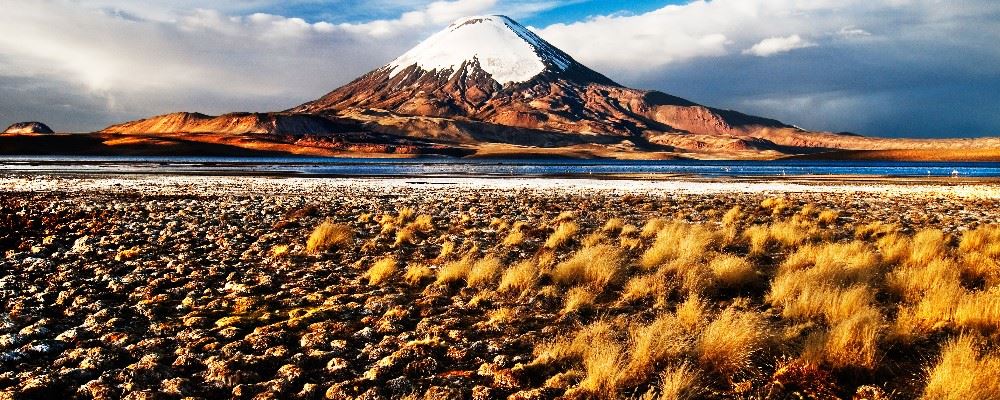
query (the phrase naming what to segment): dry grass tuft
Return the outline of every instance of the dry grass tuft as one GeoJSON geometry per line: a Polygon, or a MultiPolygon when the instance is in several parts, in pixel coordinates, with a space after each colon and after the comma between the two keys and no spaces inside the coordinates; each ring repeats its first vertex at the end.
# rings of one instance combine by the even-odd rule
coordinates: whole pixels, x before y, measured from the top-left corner
{"type": "Polygon", "coordinates": [[[667,367],[660,376],[656,392],[650,391],[648,395],[644,395],[641,399],[680,400],[693,400],[701,397],[703,390],[700,386],[700,377],[697,371],[687,363],[683,363],[677,366],[667,367]]]}
{"type": "Polygon", "coordinates": [[[711,269],[716,285],[725,288],[738,288],[746,286],[755,282],[757,278],[757,274],[751,263],[747,260],[741,257],[725,254],[719,254],[710,262],[709,267],[711,269]]]}
{"type": "Polygon", "coordinates": [[[570,241],[580,228],[575,222],[567,221],[559,224],[555,230],[545,242],[544,247],[554,249],[570,241]]]}
{"type": "Polygon", "coordinates": [[[582,248],[567,260],[560,263],[552,270],[552,277],[555,282],[564,286],[587,285],[599,292],[604,290],[606,286],[623,278],[625,269],[622,252],[618,247],[607,245],[598,245],[598,246],[582,248]]]}
{"type": "Polygon", "coordinates": [[[584,354],[583,363],[585,378],[580,382],[579,388],[584,391],[605,398],[618,398],[620,372],[623,362],[622,357],[624,349],[621,344],[613,340],[604,340],[593,343],[591,349],[584,354]]]}
{"type": "Polygon", "coordinates": [[[816,219],[820,224],[825,225],[830,225],[834,223],[838,220],[839,216],[839,212],[832,210],[826,210],[821,212],[820,212],[816,219]]]}
{"type": "Polygon", "coordinates": [[[475,262],[472,266],[467,275],[466,280],[469,287],[482,288],[493,285],[496,281],[502,269],[500,259],[492,255],[489,255],[475,262]]]}
{"type": "Polygon", "coordinates": [[[502,275],[498,289],[501,294],[524,294],[534,287],[537,282],[539,274],[539,269],[537,263],[532,260],[526,260],[518,263],[506,270],[502,275]]]}
{"type": "Polygon", "coordinates": [[[900,230],[900,226],[893,224],[889,224],[879,221],[861,225],[855,227],[855,237],[859,239],[876,239],[892,233],[898,233],[900,230]]]}
{"type": "Polygon", "coordinates": [[[599,231],[608,235],[615,235],[620,234],[625,225],[625,221],[620,218],[615,217],[608,220],[599,230],[599,231]]]}
{"type": "Polygon", "coordinates": [[[623,384],[630,386],[646,381],[663,363],[681,357],[691,346],[692,337],[687,334],[674,315],[670,314],[663,314],[647,325],[639,325],[631,327],[629,334],[631,349],[625,368],[621,371],[623,384]]]}
{"type": "Polygon", "coordinates": [[[640,231],[640,237],[645,238],[652,238],[656,236],[670,221],[666,219],[662,218],[654,218],[647,221],[643,226],[640,231]]]}
{"type": "Polygon", "coordinates": [[[748,371],[752,366],[752,356],[761,350],[763,344],[767,337],[764,321],[760,314],[750,311],[738,311],[732,308],[727,308],[717,318],[707,325],[695,347],[698,361],[704,368],[715,371],[725,376],[731,376],[748,371]]]}
{"type": "Polygon", "coordinates": [[[749,254],[755,256],[759,256],[765,254],[768,249],[768,247],[770,240],[770,231],[767,225],[753,225],[745,230],[744,235],[748,240],[749,254]]]}
{"type": "Polygon", "coordinates": [[[733,226],[740,222],[743,217],[743,212],[741,207],[737,205],[728,210],[722,217],[721,222],[723,226],[733,226]]]}
{"type": "Polygon", "coordinates": [[[506,307],[503,307],[489,312],[487,323],[492,326],[496,326],[509,325],[517,320],[517,312],[514,308],[506,307]]]}
{"type": "Polygon", "coordinates": [[[456,246],[455,241],[446,241],[442,243],[441,248],[435,260],[441,262],[445,260],[454,253],[456,246]]]}
{"type": "Polygon", "coordinates": [[[690,295],[680,304],[676,307],[676,312],[678,323],[688,332],[693,332],[701,330],[707,323],[707,306],[702,298],[697,295],[690,295]]]}
{"type": "Polygon", "coordinates": [[[508,247],[515,247],[521,244],[525,241],[526,237],[525,233],[521,225],[515,225],[507,234],[502,242],[502,245],[508,247]]]}
{"type": "Polygon", "coordinates": [[[437,276],[436,283],[441,284],[447,284],[466,279],[473,266],[475,263],[469,255],[461,259],[449,262],[443,265],[438,271],[437,276]]]}
{"type": "Polygon", "coordinates": [[[982,340],[965,334],[946,343],[935,365],[927,369],[927,383],[923,395],[923,399],[941,399],[954,400],[977,399],[1000,399],[1000,382],[996,375],[1000,368],[1000,353],[995,349],[983,350],[982,340]]]}
{"type": "Polygon", "coordinates": [[[954,261],[950,259],[936,259],[919,264],[911,263],[898,267],[889,273],[887,280],[888,288],[894,293],[909,301],[918,301],[925,296],[926,292],[933,288],[958,287],[960,282],[960,270],[954,261]]]}
{"type": "Polygon", "coordinates": [[[349,226],[342,224],[337,224],[327,220],[316,227],[307,239],[306,250],[308,254],[318,254],[327,251],[332,248],[345,245],[353,239],[353,232],[349,226]]]}
{"type": "Polygon", "coordinates": [[[364,276],[369,280],[369,285],[378,285],[385,282],[398,271],[398,262],[395,256],[390,255],[375,262],[367,271],[364,276]]]}
{"type": "Polygon", "coordinates": [[[770,209],[774,215],[780,214],[791,206],[790,202],[787,198],[781,197],[775,197],[771,198],[767,198],[761,202],[761,207],[766,209],[770,209]]]}
{"type": "Polygon", "coordinates": [[[634,276],[627,281],[621,295],[621,300],[627,303],[657,296],[661,294],[665,294],[663,279],[654,274],[647,274],[643,275],[638,275],[634,276]]]}
{"type": "Polygon", "coordinates": [[[280,258],[288,255],[289,250],[290,246],[286,244],[282,244],[280,245],[276,245],[270,249],[270,255],[275,258],[280,258]]]}
{"type": "Polygon", "coordinates": [[[584,287],[575,287],[566,292],[564,303],[563,313],[568,313],[588,310],[592,308],[596,299],[596,295],[590,288],[584,287]]]}
{"type": "Polygon", "coordinates": [[[418,286],[430,280],[434,277],[434,271],[426,265],[421,263],[415,263],[407,266],[406,270],[403,277],[404,281],[413,286],[418,286]]]}
{"type": "Polygon", "coordinates": [[[654,269],[670,261],[681,259],[685,262],[688,262],[701,259],[718,242],[714,232],[701,225],[694,225],[679,221],[675,221],[664,226],[657,234],[654,243],[642,256],[639,265],[647,269],[654,269]]]}
{"type": "Polygon", "coordinates": [[[924,229],[914,235],[910,255],[910,262],[916,265],[925,265],[934,260],[940,259],[944,257],[947,250],[948,239],[942,231],[937,229],[924,229]]]}
{"type": "Polygon", "coordinates": [[[824,362],[834,368],[855,368],[874,369],[878,360],[878,353],[880,336],[885,326],[881,314],[873,308],[866,308],[846,317],[831,327],[828,331],[815,333],[808,338],[803,354],[804,359],[817,363],[824,362]]]}

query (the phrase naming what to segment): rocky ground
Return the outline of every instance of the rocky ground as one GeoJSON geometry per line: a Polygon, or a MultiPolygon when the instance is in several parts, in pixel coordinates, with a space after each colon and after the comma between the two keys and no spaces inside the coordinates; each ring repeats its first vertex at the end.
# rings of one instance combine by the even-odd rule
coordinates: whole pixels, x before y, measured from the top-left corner
{"type": "MultiPolygon", "coordinates": [[[[620,189],[552,190],[531,187],[489,188],[427,184],[343,184],[274,179],[238,180],[127,178],[100,181],[24,176],[3,178],[0,214],[0,399],[39,398],[305,398],[524,398],[554,398],[573,393],[574,375],[536,362],[537,346],[609,314],[647,315],[652,307],[597,297],[597,311],[565,312],[561,289],[540,280],[539,287],[552,287],[523,296],[504,296],[493,290],[471,288],[461,282],[435,283],[433,275],[446,261],[494,254],[505,267],[527,259],[550,259],[551,264],[570,257],[586,236],[614,217],[639,228],[654,216],[715,225],[735,205],[747,211],[748,224],[791,215],[806,207],[838,211],[833,235],[851,237],[854,227],[873,222],[897,223],[905,233],[933,226],[953,235],[996,219],[1000,205],[995,199],[944,194],[905,196],[853,191],[781,193],[786,209],[772,213],[760,205],[776,193],[735,190],[717,193],[620,189]],[[315,254],[306,253],[307,237],[324,220],[350,227],[352,239],[315,254]],[[561,248],[547,249],[543,245],[560,221],[573,219],[581,231],[561,248]],[[369,268],[389,254],[398,260],[400,272],[373,286],[369,268]],[[401,233],[405,217],[430,216],[429,225],[401,233]],[[432,275],[404,280],[403,270],[415,264],[427,266],[432,275]],[[514,247],[502,243],[519,220],[525,239],[514,247]]],[[[749,393],[785,394],[773,386],[774,361],[782,351],[761,353],[773,358],[738,391],[722,378],[706,383],[705,397],[753,396],[749,393]]],[[[883,378],[846,381],[874,383],[886,392],[912,397],[906,388],[920,380],[918,368],[883,378]]],[[[856,386],[839,378],[838,396],[850,396],[856,386]]],[[[635,263],[642,248],[625,251],[627,263],[635,263]]],[[[655,383],[637,385],[635,397],[655,383]]],[[[767,311],[759,300],[750,306],[767,311]]]]}

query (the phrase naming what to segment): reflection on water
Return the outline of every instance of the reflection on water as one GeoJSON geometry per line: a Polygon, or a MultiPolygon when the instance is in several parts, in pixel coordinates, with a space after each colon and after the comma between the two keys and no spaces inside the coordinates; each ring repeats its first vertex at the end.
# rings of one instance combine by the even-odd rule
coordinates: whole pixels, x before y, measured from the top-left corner
{"type": "Polygon", "coordinates": [[[767,161],[697,161],[693,160],[645,161],[619,160],[431,159],[289,158],[281,157],[259,158],[195,157],[98,157],[0,156],[0,172],[75,173],[155,173],[288,174],[354,176],[526,176],[619,175],[623,174],[666,175],[677,174],[716,177],[807,175],[861,175],[865,176],[932,177],[956,176],[967,177],[1000,177],[1000,163],[988,163],[856,161],[821,161],[789,160],[767,161]]]}

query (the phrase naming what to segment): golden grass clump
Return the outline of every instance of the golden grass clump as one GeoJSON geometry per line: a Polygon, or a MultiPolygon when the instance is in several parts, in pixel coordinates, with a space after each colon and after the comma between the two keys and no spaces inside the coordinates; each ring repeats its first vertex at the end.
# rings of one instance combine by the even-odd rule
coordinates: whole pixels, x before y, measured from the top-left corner
{"type": "Polygon", "coordinates": [[[700,378],[698,372],[687,363],[683,363],[679,365],[667,367],[660,376],[659,382],[656,388],[656,392],[650,391],[648,398],[645,394],[641,399],[678,400],[691,400],[700,398],[704,390],[700,387],[700,378]]]}
{"type": "Polygon", "coordinates": [[[373,264],[367,271],[364,276],[369,280],[369,285],[378,285],[387,281],[391,276],[397,272],[398,268],[398,262],[395,256],[391,256],[391,255],[380,259],[373,264]]]}
{"type": "Polygon", "coordinates": [[[701,330],[707,323],[707,306],[701,297],[696,294],[694,295],[689,295],[685,300],[677,306],[675,313],[679,324],[688,332],[693,332],[701,330]]]}
{"type": "Polygon", "coordinates": [[[839,212],[832,210],[824,210],[818,214],[816,219],[819,223],[824,225],[828,225],[832,224],[838,220],[839,216],[839,212]]]}
{"type": "Polygon", "coordinates": [[[804,278],[810,278],[809,282],[814,282],[844,286],[871,281],[881,273],[881,262],[877,254],[871,246],[861,241],[853,241],[844,243],[827,243],[819,245],[809,245],[801,246],[779,266],[779,278],[781,274],[802,273],[804,278]]]}
{"type": "Polygon", "coordinates": [[[437,275],[436,283],[441,284],[447,284],[465,279],[466,279],[475,262],[469,255],[458,260],[451,261],[445,264],[438,270],[437,275]]]}
{"type": "Polygon", "coordinates": [[[611,341],[616,330],[608,321],[598,320],[582,328],[571,335],[549,342],[539,344],[533,351],[535,358],[534,364],[542,364],[557,363],[572,359],[580,359],[593,348],[595,344],[611,341]]]}
{"type": "Polygon", "coordinates": [[[643,226],[640,231],[640,237],[645,238],[652,238],[656,236],[670,221],[666,219],[662,218],[652,218],[646,222],[643,226]]]}
{"type": "Polygon", "coordinates": [[[282,244],[280,245],[276,245],[270,249],[270,255],[275,258],[280,258],[285,256],[289,253],[290,246],[286,244],[282,244]]]}
{"type": "Polygon", "coordinates": [[[466,280],[469,287],[484,288],[495,283],[502,270],[500,259],[492,255],[489,255],[475,262],[469,270],[467,274],[466,280]]]}
{"type": "Polygon", "coordinates": [[[601,232],[610,235],[615,235],[620,233],[622,229],[625,225],[625,221],[620,218],[614,217],[607,220],[603,226],[598,230],[601,232]]]}
{"type": "Polygon", "coordinates": [[[791,205],[788,199],[783,197],[774,197],[765,199],[761,203],[761,207],[771,210],[773,214],[777,215],[788,209],[791,205]]]}
{"type": "Polygon", "coordinates": [[[641,324],[632,326],[629,331],[629,341],[631,349],[625,368],[621,371],[623,376],[623,384],[631,386],[644,381],[655,372],[657,368],[665,362],[679,358],[690,348],[692,337],[687,335],[674,314],[662,314],[648,324],[641,324]]]}
{"type": "Polygon", "coordinates": [[[338,224],[328,220],[322,223],[314,229],[307,239],[306,248],[307,253],[312,254],[318,254],[327,251],[332,248],[345,245],[353,239],[353,232],[350,227],[344,224],[338,224]]]}
{"type": "Polygon", "coordinates": [[[648,269],[654,269],[670,261],[682,258],[686,263],[703,258],[712,247],[718,243],[715,232],[701,225],[695,224],[690,224],[680,221],[675,221],[664,226],[657,234],[653,244],[642,256],[639,263],[641,267],[648,269]]]}
{"type": "Polygon", "coordinates": [[[619,246],[626,250],[636,250],[642,247],[642,238],[640,237],[638,228],[633,225],[625,225],[620,231],[618,236],[619,240],[619,246]]]}
{"type": "Polygon", "coordinates": [[[894,293],[910,301],[917,301],[924,297],[926,291],[933,288],[942,288],[952,286],[958,286],[960,282],[960,270],[954,261],[950,259],[936,259],[920,264],[906,264],[896,268],[889,273],[886,281],[889,289],[894,293]]]}
{"type": "Polygon", "coordinates": [[[968,253],[981,252],[990,257],[995,257],[1000,256],[1000,225],[984,225],[972,230],[966,231],[960,239],[958,249],[963,253],[968,253]]]}
{"type": "Polygon", "coordinates": [[[655,274],[641,274],[632,277],[627,281],[622,291],[621,300],[626,303],[654,297],[660,294],[665,294],[664,285],[663,280],[655,274]]]}
{"type": "Polygon", "coordinates": [[[580,228],[575,222],[568,221],[566,222],[561,222],[546,241],[544,247],[552,249],[556,248],[570,241],[580,228]]]}
{"type": "Polygon", "coordinates": [[[739,288],[753,283],[757,278],[756,272],[751,263],[747,260],[741,257],[727,254],[719,254],[710,261],[709,268],[711,269],[714,279],[716,285],[723,288],[739,288]]]}
{"type": "Polygon", "coordinates": [[[620,387],[620,371],[622,367],[624,350],[622,344],[614,340],[603,340],[592,343],[591,349],[584,354],[582,362],[584,369],[585,377],[579,384],[579,389],[604,398],[617,398],[620,387]]]}
{"type": "Polygon", "coordinates": [[[879,343],[884,326],[883,318],[879,311],[873,308],[866,308],[844,318],[832,326],[829,330],[815,333],[808,338],[803,353],[803,358],[816,363],[825,363],[834,368],[851,368],[874,369],[878,360],[879,343]]]}
{"type": "Polygon", "coordinates": [[[720,223],[724,226],[732,226],[737,224],[743,217],[743,212],[741,207],[737,205],[729,209],[723,216],[720,223]]]}
{"type": "Polygon", "coordinates": [[[424,232],[429,232],[434,230],[433,217],[425,214],[419,215],[408,225],[417,231],[424,232]]]}
{"type": "Polygon", "coordinates": [[[494,326],[498,326],[511,324],[517,320],[517,313],[515,309],[508,307],[503,307],[493,310],[488,313],[488,317],[487,324],[494,326]]]}
{"type": "Polygon", "coordinates": [[[418,286],[430,280],[434,277],[434,271],[426,265],[421,263],[414,263],[407,266],[403,277],[404,281],[413,286],[418,286]]]}
{"type": "Polygon", "coordinates": [[[995,349],[984,349],[981,339],[966,335],[962,335],[944,345],[940,356],[935,364],[927,369],[927,381],[922,398],[927,399],[961,400],[970,399],[1000,399],[1000,382],[997,378],[997,371],[1000,371],[1000,353],[995,349]]]}
{"type": "Polygon", "coordinates": [[[525,293],[534,287],[537,282],[539,274],[539,268],[537,264],[534,260],[525,260],[518,263],[504,271],[501,277],[498,290],[501,294],[521,294],[525,293]]]}
{"type": "Polygon", "coordinates": [[[501,245],[508,247],[515,247],[523,243],[526,239],[526,235],[523,229],[523,225],[515,224],[508,232],[508,234],[504,238],[501,245]]]}
{"type": "Polygon", "coordinates": [[[912,247],[912,242],[911,238],[896,232],[892,232],[880,237],[876,242],[876,246],[884,263],[888,265],[897,265],[905,262],[909,259],[912,247]]]}
{"type": "Polygon", "coordinates": [[[446,260],[449,256],[453,254],[456,248],[456,242],[448,240],[443,242],[437,257],[434,259],[439,262],[446,260]]]}
{"type": "Polygon", "coordinates": [[[587,285],[599,292],[603,290],[608,284],[618,281],[623,277],[625,269],[622,252],[618,247],[607,245],[599,245],[592,247],[583,247],[567,260],[556,265],[552,272],[552,277],[555,282],[564,286],[587,285]]]}
{"type": "Polygon", "coordinates": [[[817,228],[807,221],[791,219],[793,220],[782,221],[773,223],[769,226],[768,236],[771,241],[782,245],[786,248],[791,248],[799,245],[813,238],[817,235],[817,228]]]}
{"type": "Polygon", "coordinates": [[[947,250],[948,239],[942,231],[937,229],[924,229],[914,235],[912,242],[912,248],[910,254],[910,262],[916,265],[925,265],[932,261],[944,257],[947,250]]]}
{"type": "Polygon", "coordinates": [[[900,227],[895,224],[891,224],[880,221],[876,221],[867,224],[859,225],[854,228],[855,237],[859,239],[876,239],[889,234],[900,232],[900,227]]]}
{"type": "Polygon", "coordinates": [[[733,376],[746,371],[752,367],[752,357],[762,349],[763,344],[767,338],[766,327],[760,314],[750,311],[739,311],[732,308],[727,308],[715,319],[707,325],[695,346],[698,361],[704,368],[715,371],[726,376],[733,376]]]}
{"type": "Polygon", "coordinates": [[[977,329],[984,332],[994,332],[1000,330],[1000,287],[995,286],[987,290],[977,291],[965,294],[958,300],[954,314],[954,322],[960,327],[970,329],[977,329]]]}
{"type": "Polygon", "coordinates": [[[563,313],[568,313],[587,310],[592,308],[596,298],[594,291],[587,287],[573,287],[565,294],[563,313]]]}
{"type": "Polygon", "coordinates": [[[749,255],[758,256],[762,255],[767,251],[770,240],[770,231],[768,226],[764,225],[754,225],[744,230],[744,235],[748,241],[749,255]]]}
{"type": "Polygon", "coordinates": [[[819,285],[821,286],[803,286],[795,296],[788,297],[786,301],[777,303],[782,306],[782,315],[786,318],[808,319],[821,317],[833,324],[848,318],[858,312],[872,308],[874,301],[874,291],[866,285],[856,285],[845,289],[833,286],[819,285]]]}
{"type": "Polygon", "coordinates": [[[799,248],[797,252],[788,257],[780,267],[777,275],[772,282],[767,299],[773,306],[780,307],[784,317],[802,319],[824,318],[827,322],[834,324],[846,319],[855,313],[872,308],[875,301],[875,293],[873,287],[881,281],[881,265],[877,256],[868,245],[858,241],[844,243],[832,243],[820,245],[807,245],[799,248]]]}

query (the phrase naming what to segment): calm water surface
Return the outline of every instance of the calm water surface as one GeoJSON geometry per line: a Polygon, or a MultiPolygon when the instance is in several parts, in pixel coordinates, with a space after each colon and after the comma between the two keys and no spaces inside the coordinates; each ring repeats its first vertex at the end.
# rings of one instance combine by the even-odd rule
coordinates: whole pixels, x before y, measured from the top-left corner
{"type": "Polygon", "coordinates": [[[337,176],[570,176],[639,174],[646,175],[687,175],[711,177],[753,177],[809,175],[818,176],[852,175],[902,177],[1000,177],[1000,163],[966,162],[815,161],[811,160],[747,161],[707,161],[685,160],[653,161],[606,160],[445,159],[281,158],[181,157],[108,157],[0,156],[0,173],[32,172],[37,173],[126,173],[279,174],[337,176]]]}

